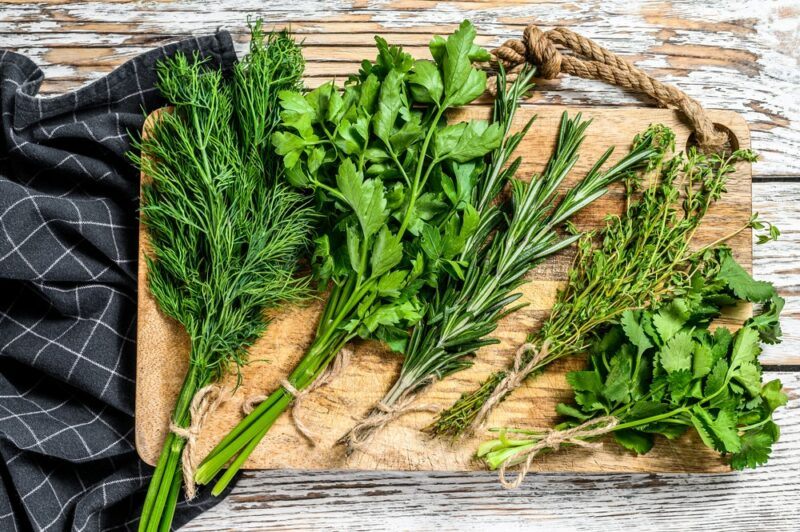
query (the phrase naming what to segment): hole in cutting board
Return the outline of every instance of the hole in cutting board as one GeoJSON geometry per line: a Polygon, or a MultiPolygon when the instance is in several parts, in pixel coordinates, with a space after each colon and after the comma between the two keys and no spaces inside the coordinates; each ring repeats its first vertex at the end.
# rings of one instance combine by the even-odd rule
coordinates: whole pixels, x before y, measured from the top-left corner
{"type": "MultiPolygon", "coordinates": [[[[724,133],[727,135],[727,141],[723,147],[722,153],[729,154],[739,149],[739,144],[738,139],[731,129],[719,123],[714,123],[715,129],[724,133]]],[[[692,147],[698,148],[698,144],[695,132],[691,132],[687,140],[686,146],[685,148],[687,152],[692,147]]]]}

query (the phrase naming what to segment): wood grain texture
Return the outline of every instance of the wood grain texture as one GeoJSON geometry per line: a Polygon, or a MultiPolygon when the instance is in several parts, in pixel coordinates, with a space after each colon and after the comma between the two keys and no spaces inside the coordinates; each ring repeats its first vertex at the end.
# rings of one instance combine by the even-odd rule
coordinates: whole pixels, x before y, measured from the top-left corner
{"type": "MultiPolygon", "coordinates": [[[[332,1],[300,0],[277,3],[254,0],[195,0],[179,2],[98,1],[76,2],[58,0],[46,2],[0,2],[0,47],[14,48],[33,57],[46,70],[46,91],[62,91],[103,75],[126,59],[156,45],[187,35],[208,32],[220,27],[233,31],[242,50],[246,39],[244,21],[248,14],[261,14],[269,24],[290,26],[306,43],[310,84],[318,84],[332,77],[345,78],[363,57],[373,56],[373,35],[380,32],[393,42],[406,45],[415,56],[423,54],[431,34],[451,31],[464,17],[475,21],[483,44],[494,47],[510,37],[517,37],[528,22],[535,21],[542,26],[564,25],[629,58],[660,80],[676,84],[707,107],[736,110],[751,124],[754,148],[764,156],[755,169],[756,176],[775,175],[800,176],[800,163],[795,156],[800,146],[796,125],[800,117],[799,27],[800,0],[705,1],[681,0],[667,1],[592,0],[580,2],[536,1],[336,0],[332,1]]],[[[536,97],[544,103],[642,105],[643,99],[602,83],[567,77],[546,83],[536,97]]]]}
{"type": "MultiPolygon", "coordinates": [[[[454,471],[484,469],[472,456],[482,436],[454,444],[431,438],[419,431],[434,419],[431,413],[408,414],[379,433],[368,448],[347,458],[336,441],[388,391],[399,370],[400,359],[377,342],[353,342],[354,360],[332,384],[306,397],[301,414],[305,423],[321,436],[318,445],[312,449],[294,428],[289,415],[283,415],[247,461],[245,468],[435,470],[454,471]]],[[[141,227],[138,301],[136,435],[138,452],[149,464],[156,462],[187,367],[189,341],[177,323],[161,315],[147,287],[145,254],[147,235],[141,227]]],[[[322,301],[278,313],[264,335],[249,349],[251,360],[260,361],[243,368],[243,384],[236,394],[210,417],[200,434],[199,452],[202,457],[241,419],[241,403],[248,397],[272,392],[300,359],[311,341],[322,306],[322,301]]],[[[515,350],[547,315],[569,266],[571,253],[563,253],[528,274],[529,281],[520,290],[529,306],[501,321],[494,335],[501,343],[479,350],[475,366],[437,383],[419,399],[422,403],[448,407],[464,392],[474,390],[493,369],[505,367],[515,350]]],[[[537,471],[660,471],[705,472],[726,470],[724,461],[697,441],[683,440],[676,445],[664,442],[645,457],[633,457],[614,446],[590,455],[577,449],[549,455],[537,463],[537,471]]],[[[592,119],[577,165],[562,186],[562,192],[572,187],[611,145],[616,149],[607,165],[625,155],[633,137],[652,123],[662,123],[675,130],[677,150],[685,147],[691,131],[676,112],[670,110],[585,108],[583,117],[592,119]]],[[[581,360],[565,360],[551,366],[544,374],[510,396],[488,419],[489,426],[551,426],[556,421],[555,405],[570,396],[564,373],[584,366],[581,360]]],[[[730,175],[725,196],[710,210],[695,237],[694,245],[713,242],[736,231],[746,224],[751,212],[751,166],[744,162],[730,175]]],[[[517,175],[524,179],[544,169],[557,139],[562,106],[525,106],[517,115],[511,129],[520,130],[531,116],[537,117],[533,127],[516,151],[525,157],[517,175]]],[[[598,228],[608,212],[621,213],[624,203],[619,187],[591,205],[573,219],[582,230],[598,228]]],[[[734,112],[714,111],[711,119],[732,131],[741,147],[750,146],[746,122],[734,112]]],[[[741,265],[750,269],[752,253],[750,230],[746,230],[730,242],[741,265]]],[[[450,118],[454,122],[465,118],[488,117],[488,106],[475,106],[450,118]]],[[[749,306],[735,309],[720,321],[738,325],[749,314],[749,306]]],[[[231,377],[226,384],[231,388],[235,379],[231,377]]],[[[566,108],[572,116],[578,111],[566,108]]]]}

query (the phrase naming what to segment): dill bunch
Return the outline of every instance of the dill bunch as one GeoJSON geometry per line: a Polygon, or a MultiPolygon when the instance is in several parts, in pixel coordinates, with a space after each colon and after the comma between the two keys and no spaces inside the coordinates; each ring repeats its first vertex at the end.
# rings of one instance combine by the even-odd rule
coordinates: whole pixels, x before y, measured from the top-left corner
{"type": "MultiPolygon", "coordinates": [[[[586,352],[597,328],[617,320],[624,311],[651,307],[663,299],[680,296],[689,288],[692,274],[702,268],[713,255],[714,249],[746,228],[762,226],[754,217],[733,233],[698,249],[693,249],[692,240],[707,211],[724,194],[726,181],[738,161],[754,161],[756,156],[748,150],[739,150],[729,155],[705,154],[691,148],[687,155],[680,154],[662,161],[643,174],[650,181],[644,186],[642,175],[626,180],[627,209],[623,216],[607,216],[606,225],[597,235],[590,234],[579,240],[577,254],[568,275],[567,285],[559,292],[550,316],[540,329],[529,336],[528,342],[536,347],[520,354],[508,369],[494,373],[475,391],[465,394],[452,406],[441,414],[431,429],[434,434],[456,436],[480,425],[492,409],[527,378],[557,359],[586,352]]],[[[645,135],[658,135],[673,149],[674,135],[667,127],[654,126],[645,135]]],[[[647,137],[637,136],[634,147],[647,137]]]]}
{"type": "Polygon", "coordinates": [[[514,150],[527,132],[533,119],[514,135],[509,134],[518,99],[531,88],[532,71],[525,72],[507,89],[502,69],[498,78],[498,93],[494,104],[493,123],[503,124],[505,131],[504,141],[491,155],[485,178],[474,188],[472,202],[480,218],[480,230],[473,235],[459,258],[465,265],[463,273],[440,280],[421,320],[414,327],[398,378],[392,387],[374,409],[341,439],[350,453],[366,444],[377,430],[403,413],[414,410],[413,403],[415,395],[434,382],[472,365],[472,359],[479,348],[499,342],[489,336],[497,327],[499,320],[523,306],[513,304],[521,295],[516,289],[525,282],[525,274],[547,258],[574,243],[581,235],[560,236],[557,229],[583,208],[606,193],[611,184],[663,156],[663,146],[657,145],[657,135],[649,135],[619,162],[604,172],[599,171],[614,149],[607,150],[577,185],[560,198],[557,190],[578,160],[578,153],[590,121],[583,121],[580,114],[571,119],[563,113],[555,151],[543,173],[532,177],[530,184],[513,178],[522,158],[511,159],[514,150]],[[511,184],[511,200],[499,205],[496,200],[506,183],[511,184]]]}
{"type": "MultiPolygon", "coordinates": [[[[171,420],[175,426],[184,428],[191,424],[190,408],[196,393],[232,370],[238,372],[247,359],[247,348],[261,335],[267,325],[264,309],[302,298],[307,292],[307,279],[295,276],[298,260],[306,245],[313,215],[300,194],[281,184],[281,160],[273,153],[269,139],[279,119],[278,91],[299,90],[304,64],[299,47],[286,32],[263,35],[260,20],[251,26],[250,53],[234,67],[231,79],[220,71],[207,68],[197,56],[178,55],[158,63],[158,88],[173,108],[160,113],[137,146],[140,152],[130,157],[152,181],[143,186],[141,216],[149,235],[150,249],[147,259],[149,289],[163,313],[181,323],[190,339],[190,364],[171,420]]],[[[186,440],[172,431],[168,434],[144,503],[139,530],[169,530],[183,475],[180,463],[186,440]]],[[[187,479],[187,499],[194,495],[193,479],[187,479]]]]}

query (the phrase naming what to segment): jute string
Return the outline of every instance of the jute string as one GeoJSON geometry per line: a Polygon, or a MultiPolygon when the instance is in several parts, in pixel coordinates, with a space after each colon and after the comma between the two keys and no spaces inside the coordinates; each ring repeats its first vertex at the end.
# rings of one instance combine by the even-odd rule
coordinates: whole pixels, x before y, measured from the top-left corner
{"type": "Polygon", "coordinates": [[[436,413],[440,410],[439,406],[431,404],[414,404],[417,398],[416,394],[408,394],[391,405],[381,401],[377,404],[370,414],[355,426],[338,441],[346,446],[346,454],[349,455],[365,446],[376,432],[389,423],[409,413],[416,412],[427,412],[436,413]]]}
{"type": "MultiPolygon", "coordinates": [[[[303,402],[309,394],[333,381],[349,364],[352,352],[346,347],[341,349],[339,353],[334,360],[319,377],[308,386],[301,390],[296,389],[294,385],[286,379],[281,379],[280,384],[293,398],[291,417],[297,431],[305,437],[311,445],[318,445],[318,435],[304,423],[300,414],[303,402]]],[[[249,415],[260,403],[267,399],[268,395],[259,395],[248,398],[244,401],[242,408],[245,415],[249,415]]]]}
{"type": "Polygon", "coordinates": [[[526,353],[537,349],[536,345],[531,343],[522,344],[515,353],[514,364],[512,368],[494,390],[483,405],[470,425],[472,431],[482,426],[491,411],[506,395],[520,386],[528,375],[533,371],[540,362],[546,358],[549,352],[550,341],[546,339],[537,352],[527,363],[523,365],[523,360],[526,353]]]}
{"type": "Polygon", "coordinates": [[[564,430],[542,429],[532,429],[545,434],[541,440],[523,452],[516,454],[513,458],[526,457],[524,462],[520,464],[517,476],[513,481],[508,481],[506,477],[507,462],[503,463],[499,469],[499,479],[504,488],[511,489],[519,487],[530,470],[533,459],[544,450],[549,449],[558,450],[561,445],[568,444],[591,448],[597,448],[603,445],[598,442],[588,442],[584,440],[610,433],[618,425],[619,420],[612,416],[606,416],[588,421],[571,429],[564,430]]]}
{"type": "MultiPolygon", "coordinates": [[[[510,39],[491,53],[503,64],[512,80],[526,62],[537,67],[537,77],[548,79],[556,78],[561,72],[584,78],[598,80],[648,95],[654,99],[663,107],[676,107],[686,116],[695,131],[699,146],[706,151],[720,151],[727,142],[727,135],[717,130],[707,113],[698,102],[676,87],[659,82],[625,59],[602,47],[591,40],[561,26],[544,32],[532,24],[524,29],[522,40],[510,39]],[[570,55],[563,55],[557,46],[572,51],[570,55]]],[[[496,82],[488,86],[496,93],[496,82]]]]}
{"type": "Polygon", "coordinates": [[[207,419],[227,398],[221,387],[215,384],[210,384],[197,391],[192,400],[189,411],[190,417],[190,423],[188,427],[181,427],[172,421],[169,427],[170,431],[179,437],[185,439],[186,443],[181,456],[182,473],[184,481],[186,500],[192,500],[196,494],[196,485],[194,480],[195,472],[199,464],[199,458],[196,452],[197,441],[203,425],[207,419]]]}

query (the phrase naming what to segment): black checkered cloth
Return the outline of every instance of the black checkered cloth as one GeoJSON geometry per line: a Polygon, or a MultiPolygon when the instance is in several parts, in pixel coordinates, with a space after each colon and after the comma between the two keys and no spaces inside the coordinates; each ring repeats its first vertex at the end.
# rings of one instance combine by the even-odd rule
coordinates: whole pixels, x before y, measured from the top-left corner
{"type": "MultiPolygon", "coordinates": [[[[187,40],[160,48],[129,61],[109,75],[74,92],[52,97],[37,96],[44,74],[28,57],[0,49],[0,274],[0,531],[27,530],[107,530],[135,528],[151,469],[139,459],[134,446],[134,406],[138,173],[124,156],[131,146],[129,132],[140,132],[146,113],[164,104],[154,86],[156,61],[170,54],[197,52],[227,70],[236,59],[229,33],[223,33],[187,40]]],[[[180,503],[175,520],[176,527],[214,503],[208,496],[201,496],[190,503],[180,503]]]]}

